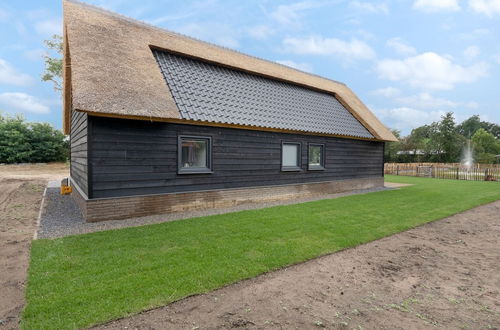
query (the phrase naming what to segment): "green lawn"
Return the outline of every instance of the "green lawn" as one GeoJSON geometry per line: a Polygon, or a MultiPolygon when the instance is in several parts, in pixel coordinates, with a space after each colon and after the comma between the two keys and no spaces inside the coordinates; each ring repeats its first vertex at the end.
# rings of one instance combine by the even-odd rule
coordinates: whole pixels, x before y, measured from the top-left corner
{"type": "Polygon", "coordinates": [[[50,240],[36,240],[32,245],[27,292],[27,304],[21,326],[25,329],[56,329],[85,327],[172,302],[192,294],[201,293],[272,270],[376,239],[483,204],[500,199],[500,182],[481,182],[388,176],[387,181],[416,184],[399,190],[393,190],[319,201],[211,216],[147,226],[115,230],[50,240]]]}

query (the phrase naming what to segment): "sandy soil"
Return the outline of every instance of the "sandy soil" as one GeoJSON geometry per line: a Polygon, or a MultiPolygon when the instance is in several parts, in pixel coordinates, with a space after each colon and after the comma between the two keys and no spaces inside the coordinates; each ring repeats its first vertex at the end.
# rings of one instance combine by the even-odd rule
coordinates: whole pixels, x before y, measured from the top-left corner
{"type": "Polygon", "coordinates": [[[97,328],[104,329],[347,329],[499,329],[500,323],[500,201],[487,205],[389,237],[235,284],[207,294],[190,297],[164,307],[113,322],[97,328]]]}
{"type": "Polygon", "coordinates": [[[389,182],[385,181],[384,184],[385,187],[388,188],[400,188],[410,186],[414,185],[413,184],[409,184],[399,183],[389,182]]]}
{"type": "Polygon", "coordinates": [[[0,165],[0,178],[16,179],[21,180],[41,180],[45,181],[52,180],[59,180],[65,177],[69,177],[69,168],[68,164],[64,163],[50,163],[46,164],[32,164],[10,165],[0,165]]]}
{"type": "Polygon", "coordinates": [[[0,329],[18,329],[19,315],[24,305],[24,289],[29,258],[29,249],[35,229],[43,193],[47,180],[56,180],[68,175],[67,165],[61,164],[50,164],[48,165],[0,165],[0,293],[0,329]]]}

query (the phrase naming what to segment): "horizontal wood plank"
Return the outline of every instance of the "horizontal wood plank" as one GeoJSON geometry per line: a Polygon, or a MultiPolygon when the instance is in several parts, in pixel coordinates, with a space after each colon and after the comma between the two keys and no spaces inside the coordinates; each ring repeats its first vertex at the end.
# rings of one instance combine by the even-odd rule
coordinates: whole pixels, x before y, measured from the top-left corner
{"type": "MultiPolygon", "coordinates": [[[[88,160],[92,175],[90,186],[92,197],[113,197],[245,187],[331,181],[356,178],[378,178],[383,175],[382,170],[383,143],[374,141],[354,140],[342,138],[257,131],[228,128],[139,121],[96,117],[89,116],[93,134],[89,138],[92,159],[88,160]],[[213,145],[212,150],[213,174],[177,174],[177,135],[190,135],[211,136],[213,145]],[[281,145],[282,141],[301,142],[301,172],[281,172],[281,145]],[[321,171],[308,171],[307,166],[308,156],[307,143],[319,143],[325,145],[325,169],[321,171]]],[[[75,156],[83,156],[86,150],[81,143],[75,150],[75,156]]]]}

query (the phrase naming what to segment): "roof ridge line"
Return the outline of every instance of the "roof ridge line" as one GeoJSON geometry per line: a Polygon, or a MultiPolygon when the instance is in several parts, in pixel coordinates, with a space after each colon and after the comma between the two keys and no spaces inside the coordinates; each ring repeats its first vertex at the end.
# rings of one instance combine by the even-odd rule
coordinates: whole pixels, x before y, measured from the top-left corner
{"type": "Polygon", "coordinates": [[[165,28],[159,27],[141,20],[129,17],[101,7],[96,5],[91,4],[78,0],[62,0],[72,3],[84,6],[95,11],[128,21],[128,22],[140,25],[176,35],[193,40],[194,41],[203,43],[228,51],[234,52],[252,58],[270,63],[292,70],[308,75],[313,76],[346,86],[348,86],[345,83],[332,79],[313,73],[308,72],[295,68],[273,61],[253,55],[248,54],[228,47],[219,45],[212,42],[206,41],[174,31],[165,28]]]}

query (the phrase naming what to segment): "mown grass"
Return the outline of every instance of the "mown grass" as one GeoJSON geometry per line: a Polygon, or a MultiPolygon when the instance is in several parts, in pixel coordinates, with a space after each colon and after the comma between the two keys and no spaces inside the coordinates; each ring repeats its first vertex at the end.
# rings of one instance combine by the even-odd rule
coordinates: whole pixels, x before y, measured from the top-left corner
{"type": "Polygon", "coordinates": [[[477,182],[389,176],[388,181],[416,184],[405,188],[300,204],[211,216],[147,226],[115,230],[50,240],[33,241],[27,291],[27,302],[21,325],[25,329],[57,329],[85,327],[172,302],[192,294],[201,293],[272,270],[376,239],[486,203],[500,199],[500,184],[495,182],[477,182]]]}

